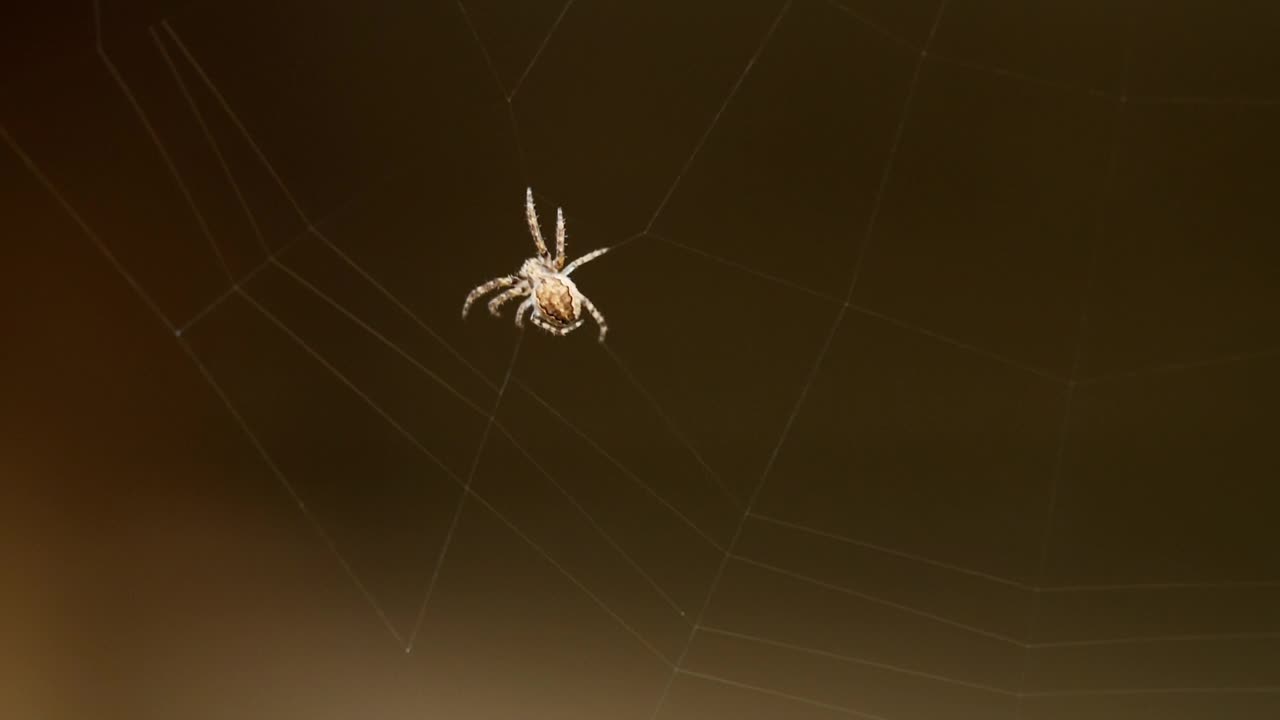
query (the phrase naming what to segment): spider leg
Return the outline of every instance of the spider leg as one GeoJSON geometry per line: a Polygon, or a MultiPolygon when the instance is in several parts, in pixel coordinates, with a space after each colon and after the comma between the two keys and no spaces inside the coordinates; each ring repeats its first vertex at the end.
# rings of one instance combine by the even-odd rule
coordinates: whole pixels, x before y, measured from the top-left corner
{"type": "Polygon", "coordinates": [[[580,298],[582,306],[592,317],[599,327],[599,332],[598,341],[603,343],[608,329],[605,318],[589,299],[584,296],[580,298]]]}
{"type": "Polygon", "coordinates": [[[521,282],[491,299],[488,305],[489,312],[496,317],[499,316],[501,306],[509,301],[528,293],[528,288],[526,284],[521,282]]]}
{"type": "Polygon", "coordinates": [[[559,336],[564,336],[570,333],[580,327],[585,323],[585,319],[581,319],[571,325],[558,328],[555,329],[555,334],[559,336]]]}
{"type": "Polygon", "coordinates": [[[560,274],[567,276],[575,270],[585,264],[603,255],[609,251],[612,247],[604,247],[590,252],[580,257],[568,265],[560,274]]]}
{"type": "Polygon", "coordinates": [[[536,212],[531,188],[527,188],[526,199],[526,218],[537,249],[540,257],[545,258],[550,257],[549,253],[541,233],[539,223],[536,212]]]}
{"type": "Polygon", "coordinates": [[[571,325],[562,327],[551,324],[544,319],[536,309],[530,319],[539,328],[555,336],[561,337],[566,335],[582,325],[585,320],[580,320],[571,325]]]}
{"type": "Polygon", "coordinates": [[[557,270],[564,268],[566,257],[566,231],[565,222],[562,209],[557,208],[556,240],[557,250],[555,261],[557,270]]]}
{"type": "Polygon", "coordinates": [[[515,324],[517,328],[524,329],[524,316],[534,304],[535,299],[531,296],[522,302],[518,307],[515,314],[515,324]]]}
{"type": "Polygon", "coordinates": [[[472,304],[480,297],[487,293],[499,288],[511,286],[520,280],[517,276],[511,275],[491,280],[473,289],[466,298],[462,310],[462,318],[466,317],[472,304]]]}
{"type": "Polygon", "coordinates": [[[554,334],[556,333],[556,328],[548,323],[540,314],[535,307],[533,311],[530,315],[530,319],[535,326],[549,333],[554,334]]]}

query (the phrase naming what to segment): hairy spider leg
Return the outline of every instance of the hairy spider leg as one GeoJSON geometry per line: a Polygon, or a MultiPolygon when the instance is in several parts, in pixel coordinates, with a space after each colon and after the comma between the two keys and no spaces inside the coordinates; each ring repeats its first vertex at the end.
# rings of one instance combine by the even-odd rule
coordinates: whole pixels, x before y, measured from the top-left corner
{"type": "Polygon", "coordinates": [[[586,320],[580,319],[571,325],[559,327],[548,322],[542,315],[536,304],[534,310],[530,317],[533,323],[541,329],[555,336],[564,336],[581,326],[586,320]]]}
{"type": "Polygon", "coordinates": [[[496,289],[510,286],[520,281],[520,277],[513,275],[509,275],[491,280],[473,289],[466,298],[462,310],[462,318],[466,317],[471,305],[482,296],[496,289]]]}
{"type": "Polygon", "coordinates": [[[587,297],[583,296],[581,300],[582,307],[591,315],[599,327],[598,341],[603,343],[608,329],[607,324],[604,317],[587,297]]]}
{"type": "Polygon", "coordinates": [[[500,312],[501,306],[509,301],[528,293],[528,289],[527,284],[522,282],[511,288],[492,298],[488,304],[489,312],[495,317],[499,316],[500,312]]]}
{"type": "Polygon", "coordinates": [[[526,215],[529,228],[535,243],[540,258],[549,259],[550,255],[541,233],[535,207],[531,188],[527,188],[526,199],[526,215]]]}
{"type": "Polygon", "coordinates": [[[588,253],[580,257],[568,265],[565,269],[561,271],[561,274],[567,276],[580,267],[593,260],[603,255],[609,251],[612,247],[603,247],[588,253]]]}
{"type": "Polygon", "coordinates": [[[519,305],[515,314],[515,324],[517,328],[524,329],[524,315],[533,307],[535,300],[531,295],[519,305]]]}
{"type": "Polygon", "coordinates": [[[544,321],[539,326],[551,334],[558,337],[562,337],[567,335],[581,326],[584,321],[579,321],[569,326],[562,327],[558,327],[549,324],[544,321]]]}
{"type": "Polygon", "coordinates": [[[561,208],[557,208],[556,240],[557,248],[557,254],[555,260],[555,265],[558,270],[564,268],[566,257],[566,229],[564,216],[561,208]]]}

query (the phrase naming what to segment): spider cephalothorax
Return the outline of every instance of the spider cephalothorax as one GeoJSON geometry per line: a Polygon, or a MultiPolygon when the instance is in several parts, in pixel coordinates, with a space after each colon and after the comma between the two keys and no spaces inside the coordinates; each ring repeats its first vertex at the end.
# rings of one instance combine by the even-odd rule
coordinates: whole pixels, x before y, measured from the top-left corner
{"type": "Polygon", "coordinates": [[[498,317],[501,305],[518,297],[526,298],[517,308],[515,319],[516,327],[522,327],[526,312],[534,325],[554,335],[563,336],[585,323],[584,309],[599,325],[599,340],[603,343],[607,330],[605,319],[586,296],[581,293],[569,276],[576,269],[607,252],[608,248],[597,249],[566,265],[565,251],[566,239],[564,218],[561,210],[557,209],[556,240],[556,254],[550,253],[542,237],[530,188],[526,194],[526,218],[538,252],[537,256],[526,260],[516,274],[493,279],[473,289],[466,298],[462,311],[464,319],[472,304],[483,295],[497,289],[506,288],[487,303],[491,314],[498,317]]]}

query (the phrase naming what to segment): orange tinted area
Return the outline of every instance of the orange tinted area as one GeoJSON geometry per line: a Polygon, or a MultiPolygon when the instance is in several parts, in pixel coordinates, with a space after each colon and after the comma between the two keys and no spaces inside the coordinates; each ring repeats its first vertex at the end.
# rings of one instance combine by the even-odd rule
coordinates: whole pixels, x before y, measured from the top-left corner
{"type": "Polygon", "coordinates": [[[539,286],[536,293],[536,299],[544,315],[554,322],[562,324],[567,324],[576,320],[576,315],[568,286],[557,280],[548,280],[539,286]]]}

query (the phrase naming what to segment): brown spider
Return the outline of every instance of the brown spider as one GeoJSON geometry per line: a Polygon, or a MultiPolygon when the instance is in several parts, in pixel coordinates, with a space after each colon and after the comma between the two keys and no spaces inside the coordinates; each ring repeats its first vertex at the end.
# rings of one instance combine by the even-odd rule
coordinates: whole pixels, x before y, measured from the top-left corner
{"type": "Polygon", "coordinates": [[[605,319],[588,298],[580,292],[569,276],[576,269],[606,253],[610,248],[601,248],[588,253],[565,266],[565,251],[566,239],[564,217],[561,210],[557,209],[556,240],[556,254],[552,257],[542,237],[530,187],[526,194],[526,218],[538,252],[537,256],[526,260],[517,273],[493,279],[473,289],[466,298],[462,311],[464,319],[472,304],[483,295],[500,288],[507,288],[488,302],[490,313],[498,317],[502,305],[518,297],[527,298],[516,308],[515,325],[523,329],[523,316],[531,309],[530,318],[534,325],[556,336],[565,336],[585,323],[584,309],[599,326],[598,341],[603,342],[608,331],[605,319]]]}

